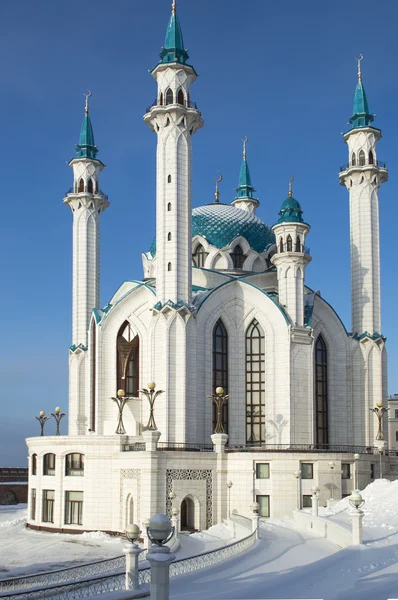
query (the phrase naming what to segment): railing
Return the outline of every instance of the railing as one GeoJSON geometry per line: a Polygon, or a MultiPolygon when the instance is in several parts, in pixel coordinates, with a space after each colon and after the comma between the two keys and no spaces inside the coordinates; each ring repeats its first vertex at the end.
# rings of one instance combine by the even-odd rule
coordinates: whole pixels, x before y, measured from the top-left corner
{"type": "Polygon", "coordinates": [[[340,167],[340,172],[346,171],[347,170],[351,168],[359,168],[369,166],[376,166],[380,168],[386,169],[387,167],[386,163],[382,161],[377,160],[372,163],[359,164],[355,164],[349,163],[340,167]]]}
{"type": "Polygon", "coordinates": [[[350,445],[332,445],[320,444],[316,445],[310,444],[264,444],[259,446],[251,445],[234,445],[225,447],[225,452],[310,452],[319,453],[326,452],[330,453],[365,454],[374,454],[379,452],[375,447],[370,447],[350,445]]]}
{"type": "MultiPolygon", "coordinates": [[[[70,187],[66,193],[65,194],[66,197],[68,194],[72,194],[74,193],[78,194],[85,193],[90,193],[92,192],[82,191],[75,191],[73,187],[70,187]]],[[[94,192],[92,195],[101,197],[105,199],[106,200],[108,200],[108,195],[103,192],[101,190],[94,192]]]]}
{"type": "Polygon", "coordinates": [[[28,482],[28,468],[12,468],[4,467],[0,469],[0,482],[28,482]]]}
{"type": "MultiPolygon", "coordinates": [[[[182,443],[170,442],[162,442],[157,444],[158,451],[175,451],[208,452],[213,452],[213,444],[182,443]]],[[[137,442],[133,444],[126,444],[122,446],[122,451],[145,451],[146,447],[145,443],[137,442]]]]}
{"type": "Polygon", "coordinates": [[[145,451],[146,447],[146,445],[145,443],[137,442],[136,443],[130,444],[126,444],[122,445],[122,451],[145,451]]]}
{"type": "Polygon", "coordinates": [[[185,101],[183,105],[177,102],[174,102],[166,105],[164,104],[158,104],[158,100],[156,98],[154,101],[150,106],[146,108],[146,114],[150,112],[152,108],[156,106],[162,108],[167,108],[167,106],[176,106],[174,105],[184,106],[184,107],[198,110],[197,103],[195,102],[189,101],[185,101]]]}
{"type": "Polygon", "coordinates": [[[290,249],[287,248],[287,244],[282,244],[282,248],[281,250],[281,245],[278,244],[277,248],[277,252],[279,253],[290,252],[300,252],[309,255],[311,255],[310,248],[301,244],[299,249],[293,241],[290,249]]]}

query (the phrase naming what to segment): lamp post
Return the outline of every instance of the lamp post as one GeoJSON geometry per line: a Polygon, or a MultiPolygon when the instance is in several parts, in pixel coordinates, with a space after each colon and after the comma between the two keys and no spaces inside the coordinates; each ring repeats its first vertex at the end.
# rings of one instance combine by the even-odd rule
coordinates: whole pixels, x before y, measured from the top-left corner
{"type": "Polygon", "coordinates": [[[221,387],[217,387],[214,394],[208,397],[213,401],[216,406],[216,423],[213,434],[226,434],[223,424],[222,419],[222,413],[223,405],[229,400],[229,395],[224,395],[224,389],[221,387]]]}
{"type": "Polygon", "coordinates": [[[148,529],[150,523],[150,519],[148,518],[142,521],[142,523],[144,529],[142,533],[144,538],[144,545],[146,541],[147,549],[148,553],[149,552],[151,551],[151,547],[152,545],[147,533],[147,529],[148,529]]]}
{"type": "Polygon", "coordinates": [[[130,524],[125,531],[125,536],[130,543],[124,547],[123,551],[126,557],[125,589],[139,589],[138,559],[141,549],[137,543],[135,543],[139,538],[141,531],[137,524],[130,524]]]}
{"type": "Polygon", "coordinates": [[[312,490],[312,516],[318,516],[319,500],[319,495],[320,489],[317,485],[312,490]]]}
{"type": "Polygon", "coordinates": [[[301,499],[300,488],[301,470],[298,470],[294,472],[294,475],[297,480],[297,507],[299,511],[301,508],[301,499]]]}
{"type": "Polygon", "coordinates": [[[362,544],[363,539],[362,522],[364,514],[362,510],[360,510],[364,503],[365,502],[361,495],[358,491],[354,491],[349,498],[349,502],[353,509],[350,513],[352,520],[352,541],[353,545],[362,544]]]}
{"type": "Polygon", "coordinates": [[[252,516],[252,532],[256,531],[256,539],[259,539],[259,534],[260,508],[260,504],[256,501],[252,503],[250,507],[252,511],[253,515],[252,516]]]}
{"type": "Polygon", "coordinates": [[[329,462],[329,467],[331,470],[331,500],[334,500],[334,484],[333,469],[334,471],[335,463],[332,461],[329,462]]]}
{"type": "Polygon", "coordinates": [[[175,559],[175,555],[170,553],[170,548],[164,545],[173,537],[174,529],[168,517],[163,514],[158,514],[151,518],[149,525],[147,529],[148,538],[153,542],[151,550],[146,557],[151,566],[151,575],[150,592],[151,600],[168,600],[169,596],[169,568],[171,563],[175,559]]]}
{"type": "Polygon", "coordinates": [[[60,423],[62,419],[65,415],[66,413],[61,412],[61,408],[60,407],[56,407],[55,409],[55,413],[51,413],[51,416],[55,419],[56,423],[56,435],[60,435],[60,423]]]}
{"type": "Polygon", "coordinates": [[[117,404],[119,413],[118,420],[118,424],[115,433],[118,434],[123,435],[126,433],[123,422],[123,411],[126,404],[130,397],[125,395],[125,391],[122,389],[118,389],[116,397],[111,397],[112,400],[117,404]]]}
{"type": "Polygon", "coordinates": [[[150,431],[157,431],[157,427],[154,418],[154,404],[156,399],[159,395],[163,393],[163,390],[155,391],[156,386],[155,382],[147,383],[148,389],[145,388],[138,391],[145,395],[148,400],[150,407],[150,414],[148,422],[146,429],[150,431]]]}
{"type": "Polygon", "coordinates": [[[358,463],[360,456],[357,452],[355,455],[354,453],[354,490],[357,490],[358,488],[358,463]]]}
{"type": "Polygon", "coordinates": [[[372,412],[374,412],[378,420],[378,431],[375,439],[378,441],[379,440],[384,440],[384,435],[382,429],[382,422],[384,414],[390,409],[388,408],[384,408],[382,402],[377,402],[375,407],[371,409],[368,409],[372,412]]]}
{"type": "Polygon", "coordinates": [[[49,416],[45,416],[45,412],[40,410],[39,417],[35,416],[35,420],[36,419],[39,421],[41,429],[41,431],[40,435],[43,436],[44,436],[44,426],[47,420],[48,420],[52,417],[49,416]]]}
{"type": "Polygon", "coordinates": [[[228,519],[230,519],[230,497],[231,489],[233,485],[232,481],[228,480],[226,483],[228,490],[228,505],[227,509],[228,515],[228,519]]]}

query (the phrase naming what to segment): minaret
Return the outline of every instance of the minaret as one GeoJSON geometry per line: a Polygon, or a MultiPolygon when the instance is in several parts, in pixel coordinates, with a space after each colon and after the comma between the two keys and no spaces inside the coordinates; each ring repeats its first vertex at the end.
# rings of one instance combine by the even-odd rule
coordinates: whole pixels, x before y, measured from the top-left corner
{"type": "Polygon", "coordinates": [[[293,176],[289,183],[289,192],[288,197],[282,204],[277,224],[272,227],[276,238],[277,252],[272,256],[271,261],[277,268],[278,278],[279,303],[284,307],[292,322],[293,326],[304,327],[304,290],[305,268],[311,260],[305,244],[305,238],[310,229],[309,225],[303,221],[301,207],[298,201],[293,198],[292,188],[293,176]]]}
{"type": "Polygon", "coordinates": [[[169,300],[173,303],[190,303],[192,291],[192,210],[191,183],[192,135],[204,124],[200,113],[190,98],[190,89],[197,76],[193,67],[187,64],[188,56],[184,46],[181,28],[176,11],[176,5],[173,1],[172,13],[166,34],[165,42],[160,55],[161,60],[151,72],[158,85],[158,94],[154,104],[144,116],[144,120],[158,136],[157,151],[156,233],[156,293],[158,302],[163,304],[169,300]]]}
{"type": "Polygon", "coordinates": [[[108,199],[100,189],[99,176],[105,165],[95,157],[99,151],[95,145],[93,131],[89,113],[89,99],[91,92],[86,95],[85,114],[81,128],[79,142],[76,147],[77,155],[68,163],[73,169],[74,180],[72,189],[63,200],[71,209],[73,214],[73,280],[72,321],[72,351],[77,348],[86,349],[87,345],[87,333],[91,311],[100,305],[100,215],[109,205],[108,199]]]}
{"type": "Polygon", "coordinates": [[[254,214],[259,204],[259,200],[253,197],[255,190],[252,186],[250,173],[247,158],[246,146],[248,139],[247,136],[243,141],[243,155],[239,179],[239,187],[236,189],[237,195],[235,199],[232,203],[233,206],[247,211],[254,214]]]}
{"type": "Polygon", "coordinates": [[[341,169],[339,176],[341,185],[345,185],[349,191],[350,201],[350,244],[351,266],[352,322],[352,332],[361,335],[367,331],[370,335],[381,332],[380,295],[379,216],[378,190],[380,185],[388,180],[388,172],[384,163],[377,160],[376,144],[381,139],[381,131],[371,126],[375,116],[370,114],[365,90],[362,82],[361,65],[362,55],[358,61],[358,81],[355,92],[353,114],[349,121],[351,129],[342,135],[348,146],[349,163],[341,169]]]}

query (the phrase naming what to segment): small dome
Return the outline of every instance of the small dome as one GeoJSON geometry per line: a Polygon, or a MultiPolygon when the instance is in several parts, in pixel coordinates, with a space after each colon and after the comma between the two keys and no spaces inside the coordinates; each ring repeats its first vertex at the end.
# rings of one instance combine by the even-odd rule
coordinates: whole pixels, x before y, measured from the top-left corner
{"type": "MultiPolygon", "coordinates": [[[[192,215],[192,237],[199,235],[208,241],[208,243],[218,248],[222,248],[230,244],[236,237],[241,236],[246,239],[252,249],[259,253],[263,251],[271,244],[275,243],[275,237],[270,227],[257,216],[247,211],[228,205],[220,203],[215,203],[199,207],[194,209],[192,215]]],[[[150,250],[152,256],[156,255],[156,237],[152,243],[150,250]]]]}
{"type": "Polygon", "coordinates": [[[289,196],[282,204],[281,209],[279,213],[280,219],[279,217],[278,223],[289,222],[304,222],[302,216],[303,211],[302,210],[299,202],[289,195],[289,196]]]}

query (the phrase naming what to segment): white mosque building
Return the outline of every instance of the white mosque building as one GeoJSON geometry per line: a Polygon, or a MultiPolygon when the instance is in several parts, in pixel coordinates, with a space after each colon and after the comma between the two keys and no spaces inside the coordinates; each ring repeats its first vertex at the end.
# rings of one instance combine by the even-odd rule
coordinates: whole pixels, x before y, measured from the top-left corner
{"type": "MultiPolygon", "coordinates": [[[[305,285],[305,270],[311,258],[305,242],[310,229],[299,202],[293,197],[292,186],[271,228],[255,214],[259,205],[251,180],[245,146],[236,197],[228,204],[220,202],[217,190],[214,202],[192,210],[192,146],[194,135],[205,124],[190,92],[197,75],[185,49],[179,21],[174,4],[159,62],[151,73],[157,85],[157,98],[143,118],[157,138],[156,239],[143,257],[143,280],[123,282],[105,307],[100,308],[100,220],[109,203],[99,181],[104,164],[99,160],[87,102],[76,155],[69,163],[73,170],[73,187],[63,200],[73,213],[73,331],[69,362],[69,435],[29,438],[29,527],[53,531],[101,530],[121,533],[129,522],[141,522],[155,513],[179,509],[183,529],[203,529],[225,518],[229,510],[249,515],[252,502],[258,501],[262,516],[281,516],[298,507],[310,505],[312,487],[319,486],[321,503],[349,494],[353,487],[354,452],[360,454],[357,467],[360,488],[377,476],[380,458],[373,453],[378,422],[370,409],[387,398],[385,337],[381,334],[378,190],[388,177],[386,166],[378,161],[377,146],[382,132],[374,127],[359,69],[350,128],[343,136],[348,148],[348,165],[339,173],[340,183],[347,188],[350,206],[352,333],[348,332],[330,303],[305,285]],[[154,404],[155,425],[149,421],[149,402],[142,391],[150,382],[155,382],[159,393],[154,404]],[[220,386],[227,395],[217,432],[215,404],[209,398],[220,386]],[[120,423],[118,404],[125,404],[120,423]],[[116,401],[118,389],[126,393],[116,401]]],[[[388,470],[388,457],[382,457],[388,470]]]]}

